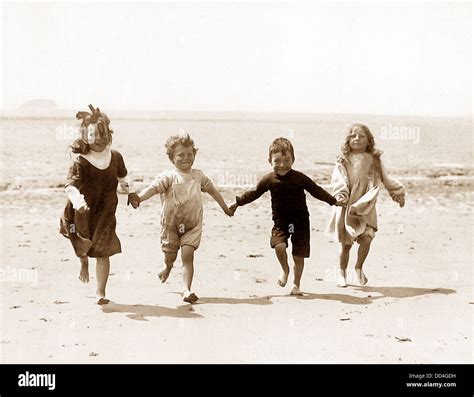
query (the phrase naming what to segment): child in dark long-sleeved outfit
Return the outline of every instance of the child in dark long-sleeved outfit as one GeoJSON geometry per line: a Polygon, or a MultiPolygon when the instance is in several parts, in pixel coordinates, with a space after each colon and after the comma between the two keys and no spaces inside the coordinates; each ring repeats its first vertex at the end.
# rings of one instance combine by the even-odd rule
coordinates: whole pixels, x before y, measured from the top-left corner
{"type": "Polygon", "coordinates": [[[292,240],[292,253],[294,261],[294,283],[290,295],[301,295],[300,284],[304,266],[304,258],[310,257],[310,229],[309,214],[306,202],[305,190],[309,192],[312,196],[331,205],[342,205],[334,197],[319,186],[303,173],[292,169],[295,159],[293,146],[287,138],[279,138],[273,141],[269,149],[269,161],[274,171],[264,176],[253,190],[248,191],[236,198],[236,202],[229,208],[235,213],[236,208],[252,202],[260,197],[267,191],[271,193],[273,228],[270,242],[275,251],[283,272],[278,279],[278,283],[282,288],[286,285],[289,273],[288,259],[286,250],[288,246],[288,238],[292,240]]]}

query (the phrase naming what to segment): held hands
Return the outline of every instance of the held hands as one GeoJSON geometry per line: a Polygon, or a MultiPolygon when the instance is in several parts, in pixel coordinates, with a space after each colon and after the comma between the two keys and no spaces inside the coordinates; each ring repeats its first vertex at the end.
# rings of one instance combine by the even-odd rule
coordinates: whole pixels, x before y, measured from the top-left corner
{"type": "Polygon", "coordinates": [[[238,206],[238,204],[237,203],[233,203],[229,208],[229,210],[231,213],[230,217],[231,216],[233,216],[234,215],[236,210],[238,206]]]}
{"type": "Polygon", "coordinates": [[[230,217],[234,216],[235,211],[236,207],[236,204],[232,204],[231,206],[227,206],[227,204],[223,209],[227,216],[228,215],[230,217]]]}
{"type": "Polygon", "coordinates": [[[135,193],[129,193],[127,203],[127,207],[130,203],[134,209],[138,208],[140,204],[140,197],[135,193]]]}
{"type": "Polygon", "coordinates": [[[234,214],[233,210],[232,212],[231,210],[228,206],[227,208],[224,208],[224,210],[225,214],[229,216],[230,217],[232,217],[234,214]]]}
{"type": "Polygon", "coordinates": [[[348,200],[345,196],[346,195],[339,194],[334,195],[334,197],[337,201],[335,204],[335,206],[344,207],[346,207],[348,200]]]}

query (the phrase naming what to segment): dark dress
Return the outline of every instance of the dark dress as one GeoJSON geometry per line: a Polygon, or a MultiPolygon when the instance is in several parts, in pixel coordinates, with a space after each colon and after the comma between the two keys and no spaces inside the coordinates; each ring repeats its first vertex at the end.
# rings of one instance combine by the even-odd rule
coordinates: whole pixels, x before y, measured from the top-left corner
{"type": "Polygon", "coordinates": [[[78,156],[70,168],[66,186],[74,186],[83,194],[89,210],[80,215],[74,208],[68,199],[60,224],[60,233],[69,238],[78,257],[108,257],[121,252],[121,244],[115,232],[116,224],[115,214],[118,201],[117,192],[118,178],[126,177],[127,171],[122,156],[118,151],[111,150],[111,162],[107,169],[101,170],[97,168],[82,156],[78,156]]]}

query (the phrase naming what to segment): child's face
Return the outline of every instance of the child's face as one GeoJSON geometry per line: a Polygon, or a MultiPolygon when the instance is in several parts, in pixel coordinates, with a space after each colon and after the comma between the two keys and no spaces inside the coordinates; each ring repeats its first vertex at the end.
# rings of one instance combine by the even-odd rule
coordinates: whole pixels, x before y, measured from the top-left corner
{"type": "Polygon", "coordinates": [[[368,142],[368,138],[366,133],[362,130],[358,128],[357,128],[352,131],[352,132],[349,139],[349,145],[352,151],[359,152],[364,152],[367,150],[368,142]]]}
{"type": "Polygon", "coordinates": [[[98,152],[102,152],[106,147],[110,140],[106,132],[102,133],[96,124],[90,124],[87,128],[87,142],[89,143],[90,149],[98,152]]]}
{"type": "Polygon", "coordinates": [[[193,165],[195,157],[194,150],[192,146],[188,147],[185,147],[179,144],[174,148],[174,155],[172,161],[176,168],[182,171],[189,171],[193,165]]]}
{"type": "Polygon", "coordinates": [[[293,160],[291,155],[292,154],[288,153],[277,152],[272,154],[271,158],[270,163],[275,173],[281,176],[286,175],[291,169],[293,164],[293,160]]]}

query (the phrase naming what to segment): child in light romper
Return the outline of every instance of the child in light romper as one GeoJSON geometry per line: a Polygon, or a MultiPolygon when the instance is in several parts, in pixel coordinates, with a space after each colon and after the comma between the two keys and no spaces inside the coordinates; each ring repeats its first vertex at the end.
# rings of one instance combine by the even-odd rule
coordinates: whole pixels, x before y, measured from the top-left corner
{"type": "Polygon", "coordinates": [[[187,133],[169,137],[166,143],[167,154],[170,160],[174,165],[174,169],[162,173],[156,177],[152,184],[140,193],[138,202],[132,201],[132,205],[136,205],[160,193],[162,203],[161,226],[161,242],[165,265],[158,275],[162,282],[166,281],[177,257],[177,253],[181,248],[181,257],[183,265],[183,301],[191,303],[197,302],[198,298],[191,290],[194,271],[194,253],[198,248],[201,240],[203,215],[202,192],[208,192],[220,206],[227,215],[233,215],[219,192],[214,186],[209,178],[200,170],[192,168],[197,150],[191,138],[187,133]]]}

